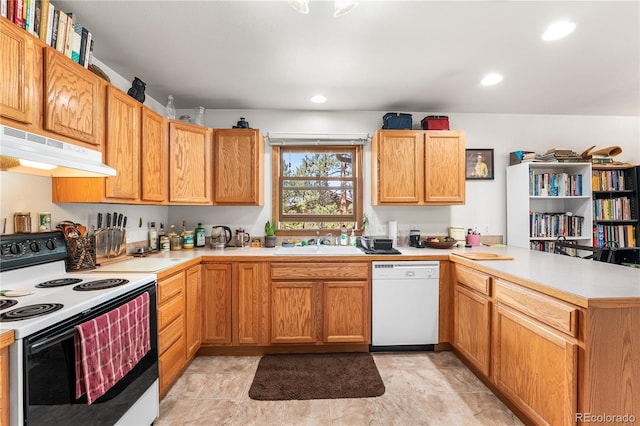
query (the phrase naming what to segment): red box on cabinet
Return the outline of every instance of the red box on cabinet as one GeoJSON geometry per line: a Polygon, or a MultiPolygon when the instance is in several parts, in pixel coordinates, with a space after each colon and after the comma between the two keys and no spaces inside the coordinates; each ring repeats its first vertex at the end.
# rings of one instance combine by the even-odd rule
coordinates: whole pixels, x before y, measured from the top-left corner
{"type": "Polygon", "coordinates": [[[421,126],[423,130],[449,130],[449,120],[447,116],[425,116],[421,121],[421,126]]]}

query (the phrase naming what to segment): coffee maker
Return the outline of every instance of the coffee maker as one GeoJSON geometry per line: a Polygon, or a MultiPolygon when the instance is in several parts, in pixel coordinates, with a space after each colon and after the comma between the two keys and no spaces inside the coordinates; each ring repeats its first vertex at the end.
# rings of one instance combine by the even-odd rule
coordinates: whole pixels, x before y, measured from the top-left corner
{"type": "Polygon", "coordinates": [[[409,237],[409,243],[411,247],[419,248],[423,248],[424,247],[421,242],[420,237],[420,230],[417,230],[413,229],[415,230],[410,230],[409,237]]]}

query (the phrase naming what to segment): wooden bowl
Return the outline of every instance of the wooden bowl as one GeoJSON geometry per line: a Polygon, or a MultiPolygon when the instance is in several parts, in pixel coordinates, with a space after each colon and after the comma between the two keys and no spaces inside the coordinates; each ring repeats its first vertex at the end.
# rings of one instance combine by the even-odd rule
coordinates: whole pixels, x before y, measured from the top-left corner
{"type": "Polygon", "coordinates": [[[425,246],[430,248],[443,249],[448,249],[454,246],[457,242],[458,241],[448,241],[444,242],[440,241],[441,242],[436,242],[425,240],[423,240],[422,243],[425,246]]]}

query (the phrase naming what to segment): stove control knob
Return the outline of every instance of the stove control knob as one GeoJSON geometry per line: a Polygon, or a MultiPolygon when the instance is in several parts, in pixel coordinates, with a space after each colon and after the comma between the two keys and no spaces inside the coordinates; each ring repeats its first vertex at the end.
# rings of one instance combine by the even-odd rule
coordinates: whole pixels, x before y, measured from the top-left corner
{"type": "Polygon", "coordinates": [[[30,250],[35,253],[39,252],[41,247],[40,243],[36,241],[32,241],[29,246],[30,250]]]}
{"type": "Polygon", "coordinates": [[[55,241],[51,239],[52,240],[48,240],[45,242],[46,248],[50,250],[54,250],[56,247],[55,241]]]}
{"type": "Polygon", "coordinates": [[[10,247],[10,250],[9,250],[11,254],[16,255],[21,254],[23,251],[23,246],[17,243],[13,243],[10,247]]]}

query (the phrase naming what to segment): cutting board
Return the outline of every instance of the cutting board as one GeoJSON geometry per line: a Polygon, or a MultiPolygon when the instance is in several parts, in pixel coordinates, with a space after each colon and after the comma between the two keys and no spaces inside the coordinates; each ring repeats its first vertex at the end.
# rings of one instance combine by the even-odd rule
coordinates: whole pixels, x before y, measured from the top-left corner
{"type": "Polygon", "coordinates": [[[500,254],[487,252],[455,252],[455,250],[452,254],[473,260],[511,260],[515,259],[511,256],[508,256],[500,254]]]}

